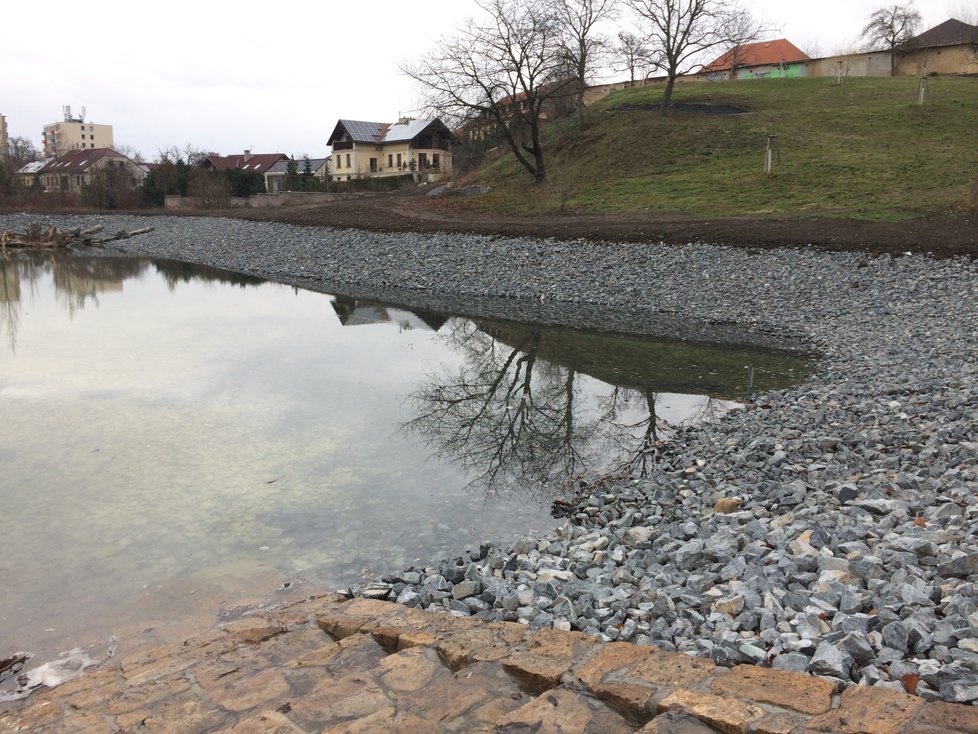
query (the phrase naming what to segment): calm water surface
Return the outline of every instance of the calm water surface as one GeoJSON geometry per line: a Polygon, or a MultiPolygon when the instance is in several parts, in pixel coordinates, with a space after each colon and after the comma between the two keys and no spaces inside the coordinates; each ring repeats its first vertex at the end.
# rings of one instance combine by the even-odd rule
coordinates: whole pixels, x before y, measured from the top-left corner
{"type": "Polygon", "coordinates": [[[556,525],[548,512],[554,489],[569,475],[589,476],[605,471],[640,471],[667,425],[724,412],[754,389],[786,385],[803,376],[805,362],[770,352],[700,347],[405,310],[374,302],[316,293],[180,263],[104,258],[25,258],[0,262],[0,536],[0,656],[24,648],[48,657],[70,647],[100,648],[115,634],[123,645],[149,635],[177,639],[196,623],[243,602],[268,599],[284,586],[332,588],[421,559],[434,560],[488,540],[502,542],[556,525]]]}

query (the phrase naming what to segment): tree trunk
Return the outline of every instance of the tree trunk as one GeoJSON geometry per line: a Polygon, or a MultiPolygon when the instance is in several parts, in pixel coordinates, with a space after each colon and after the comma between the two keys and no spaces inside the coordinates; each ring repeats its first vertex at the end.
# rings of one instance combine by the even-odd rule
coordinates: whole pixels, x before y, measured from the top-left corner
{"type": "Polygon", "coordinates": [[[670,69],[666,85],[660,107],[660,115],[666,115],[669,108],[674,87],[675,84],[676,74],[674,70],[670,69]]]}

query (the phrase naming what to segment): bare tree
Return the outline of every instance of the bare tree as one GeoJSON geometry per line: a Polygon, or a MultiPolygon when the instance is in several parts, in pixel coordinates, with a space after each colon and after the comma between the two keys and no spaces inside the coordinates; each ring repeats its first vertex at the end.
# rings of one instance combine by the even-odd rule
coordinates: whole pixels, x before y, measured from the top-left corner
{"type": "Polygon", "coordinates": [[[618,0],[553,0],[555,11],[561,32],[560,49],[571,75],[576,79],[577,110],[579,127],[584,128],[584,96],[590,76],[600,56],[607,48],[607,39],[596,31],[596,27],[604,20],[609,20],[614,16],[618,0]]]}
{"type": "Polygon", "coordinates": [[[643,80],[659,65],[655,55],[643,39],[627,31],[618,33],[615,51],[622,64],[615,69],[615,71],[628,71],[630,84],[634,85],[637,75],[640,74],[643,80]]]}
{"type": "Polygon", "coordinates": [[[30,139],[20,136],[17,136],[8,138],[8,159],[11,165],[19,168],[28,163],[37,160],[39,156],[38,151],[30,139]]]}
{"type": "Polygon", "coordinates": [[[121,153],[136,162],[140,163],[144,161],[144,159],[140,152],[133,146],[126,144],[118,144],[113,146],[113,149],[117,152],[121,153]]]}
{"type": "Polygon", "coordinates": [[[662,53],[662,64],[668,76],[660,108],[662,114],[667,113],[677,77],[702,66],[702,55],[706,52],[724,47],[728,48],[756,40],[763,31],[761,24],[754,20],[747,10],[732,2],[721,0],[626,0],[636,14],[652,46],[662,53]]]}
{"type": "Polygon", "coordinates": [[[895,52],[905,45],[914,36],[922,21],[921,15],[912,2],[898,3],[879,9],[872,13],[861,35],[869,50],[885,50],[891,53],[891,76],[895,73],[896,63],[895,52]]]}
{"type": "Polygon", "coordinates": [[[430,54],[415,64],[402,66],[402,71],[421,85],[425,106],[436,113],[477,129],[480,135],[499,134],[524,168],[540,183],[546,179],[546,167],[540,134],[541,116],[545,105],[559,97],[567,95],[571,87],[564,75],[566,68],[561,52],[560,25],[551,6],[528,0],[486,0],[478,3],[486,17],[471,20],[453,36],[444,38],[430,54]]]}

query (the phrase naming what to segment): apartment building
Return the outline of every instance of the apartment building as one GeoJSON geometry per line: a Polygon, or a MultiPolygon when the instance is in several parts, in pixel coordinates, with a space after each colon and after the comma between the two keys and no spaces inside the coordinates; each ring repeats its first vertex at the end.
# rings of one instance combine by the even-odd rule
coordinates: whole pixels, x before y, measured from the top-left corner
{"type": "Polygon", "coordinates": [[[95,124],[85,120],[84,107],[81,115],[77,117],[72,116],[70,106],[65,106],[64,111],[64,119],[44,126],[43,137],[43,156],[59,157],[71,151],[107,148],[114,148],[112,125],[95,124]]]}

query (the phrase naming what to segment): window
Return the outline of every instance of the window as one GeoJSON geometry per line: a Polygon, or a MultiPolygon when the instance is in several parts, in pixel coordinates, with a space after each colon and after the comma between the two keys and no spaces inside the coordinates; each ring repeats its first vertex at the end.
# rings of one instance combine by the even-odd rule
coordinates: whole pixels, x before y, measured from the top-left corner
{"type": "Polygon", "coordinates": [[[369,169],[371,173],[376,173],[378,169],[378,159],[372,156],[369,160],[369,169]]]}
{"type": "Polygon", "coordinates": [[[81,139],[83,140],[87,137],[86,136],[83,132],[81,135],[81,139]]]}
{"type": "Polygon", "coordinates": [[[428,168],[428,157],[426,153],[418,153],[419,164],[419,168],[423,170],[428,168]]]}
{"type": "Polygon", "coordinates": [[[402,168],[402,154],[397,152],[396,157],[396,163],[398,168],[402,168]]]}
{"type": "Polygon", "coordinates": [[[388,169],[393,167],[393,156],[392,154],[388,154],[388,158],[387,165],[388,169]]]}
{"type": "Polygon", "coordinates": [[[350,155],[348,152],[346,155],[345,153],[346,161],[346,166],[348,169],[351,165],[351,160],[350,155]]]}
{"type": "Polygon", "coordinates": [[[432,154],[432,164],[433,168],[438,169],[440,168],[440,154],[432,154]]]}

